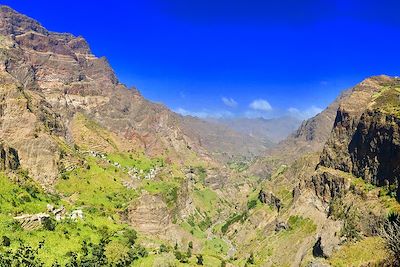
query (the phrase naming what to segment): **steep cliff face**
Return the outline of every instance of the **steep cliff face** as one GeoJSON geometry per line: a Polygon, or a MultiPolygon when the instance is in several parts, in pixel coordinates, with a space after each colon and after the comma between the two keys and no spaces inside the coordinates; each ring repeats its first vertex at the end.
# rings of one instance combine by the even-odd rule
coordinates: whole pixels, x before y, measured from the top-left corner
{"type": "Polygon", "coordinates": [[[400,82],[397,78],[380,77],[375,79],[377,89],[373,90],[374,94],[367,98],[365,102],[344,105],[339,108],[331,135],[325,146],[321,156],[320,165],[351,173],[357,177],[361,177],[367,182],[379,186],[386,186],[397,192],[397,197],[399,200],[399,182],[400,172],[399,167],[400,159],[399,136],[400,132],[399,125],[400,121],[396,109],[400,104],[399,94],[400,82]]]}
{"type": "Polygon", "coordinates": [[[52,110],[42,96],[33,91],[29,92],[25,91],[20,83],[14,79],[11,75],[4,71],[0,70],[0,102],[0,140],[7,146],[13,147],[18,153],[19,163],[22,168],[29,170],[30,174],[44,185],[51,184],[58,175],[59,151],[57,141],[58,136],[63,133],[64,126],[59,119],[59,115],[52,110]]]}
{"type": "MultiPolygon", "coordinates": [[[[324,144],[327,142],[334,142],[331,147],[333,151],[338,151],[350,134],[342,133],[343,129],[340,124],[350,124],[347,128],[355,127],[350,120],[356,119],[357,121],[363,110],[371,104],[374,95],[382,89],[384,84],[390,82],[391,78],[386,76],[377,76],[366,79],[359,84],[342,92],[340,96],[324,110],[315,116],[303,122],[297,130],[297,131],[281,142],[275,147],[266,150],[265,154],[257,159],[250,168],[251,171],[261,176],[268,176],[275,169],[283,163],[293,162],[305,154],[310,153],[320,153],[325,150],[324,154],[329,154],[329,148],[324,144]]],[[[342,153],[347,154],[346,149],[340,149],[340,152],[334,154],[338,157],[342,157],[342,153]]]]}
{"type": "Polygon", "coordinates": [[[392,115],[384,114],[378,111],[367,111],[361,118],[357,128],[349,144],[349,152],[353,163],[352,167],[352,171],[357,177],[362,177],[368,182],[380,186],[393,185],[397,187],[397,195],[400,200],[400,190],[399,186],[400,178],[400,119],[392,115]]]}
{"type": "Polygon", "coordinates": [[[16,170],[19,168],[20,164],[19,160],[18,151],[15,149],[11,147],[4,146],[3,144],[0,144],[0,170],[4,171],[5,170],[16,170]]]}
{"type": "MultiPolygon", "coordinates": [[[[84,39],[67,34],[56,33],[48,31],[36,21],[16,12],[8,7],[0,6],[0,69],[2,73],[1,109],[2,117],[0,139],[17,148],[19,152],[22,167],[26,169],[43,184],[52,184],[59,173],[59,151],[57,138],[70,144],[78,143],[80,137],[86,128],[80,128],[75,119],[81,115],[97,124],[119,141],[111,148],[115,151],[123,151],[142,150],[150,156],[163,156],[177,162],[199,159],[206,161],[210,161],[207,151],[201,147],[197,136],[191,136],[183,127],[182,117],[172,112],[162,105],[152,103],[144,99],[135,88],[129,89],[119,82],[110,66],[105,58],[98,58],[92,54],[88,45],[84,39]]],[[[98,150],[106,147],[105,152],[109,152],[110,147],[102,146],[92,148],[98,150]]]]}

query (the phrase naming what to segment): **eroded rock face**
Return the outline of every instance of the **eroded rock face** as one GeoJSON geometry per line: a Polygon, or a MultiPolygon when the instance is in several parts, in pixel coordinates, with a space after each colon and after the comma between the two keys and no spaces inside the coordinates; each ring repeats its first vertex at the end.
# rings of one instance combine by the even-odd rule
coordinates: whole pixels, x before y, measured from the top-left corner
{"type": "Polygon", "coordinates": [[[334,251],[338,248],[341,241],[339,237],[339,232],[341,227],[341,223],[337,221],[328,221],[328,223],[324,225],[318,236],[317,240],[313,247],[313,255],[316,257],[320,257],[327,258],[331,257],[334,251]]]}
{"type": "Polygon", "coordinates": [[[78,113],[97,123],[119,140],[117,151],[126,151],[134,149],[142,149],[150,156],[165,155],[167,159],[181,163],[194,154],[206,161],[211,161],[207,151],[203,149],[197,137],[192,135],[183,125],[183,118],[161,105],[152,103],[144,99],[135,88],[129,89],[118,81],[114,72],[105,58],[98,58],[92,54],[88,45],[82,37],[76,37],[70,34],[50,32],[34,20],[15,11],[8,7],[0,6],[0,84],[1,88],[0,99],[0,139],[18,150],[21,166],[29,171],[31,175],[45,187],[51,187],[58,175],[60,162],[58,145],[53,135],[72,145],[81,128],[72,123],[78,113]]]}
{"type": "Polygon", "coordinates": [[[16,170],[19,168],[20,164],[18,153],[16,149],[9,147],[5,146],[4,144],[0,144],[0,170],[16,170]]]}
{"type": "Polygon", "coordinates": [[[392,115],[384,114],[377,110],[367,110],[359,119],[353,118],[343,111],[338,111],[337,122],[333,131],[331,139],[327,143],[321,156],[320,165],[352,173],[357,177],[361,177],[368,182],[378,186],[387,186],[391,185],[397,187],[397,198],[400,199],[399,183],[400,175],[400,169],[398,168],[400,160],[400,119],[392,115]]]}
{"type": "Polygon", "coordinates": [[[22,85],[6,72],[0,70],[0,138],[9,148],[4,147],[3,158],[4,160],[3,165],[9,165],[9,169],[14,169],[19,166],[28,170],[32,177],[46,187],[54,181],[58,175],[58,167],[57,163],[59,159],[58,149],[58,145],[55,140],[51,135],[58,135],[63,127],[61,121],[57,120],[58,116],[48,105],[44,104],[45,100],[39,95],[32,91],[28,92],[23,89],[22,85]],[[13,158],[12,162],[9,161],[13,158]]]}
{"type": "Polygon", "coordinates": [[[362,177],[368,182],[380,186],[393,185],[397,187],[397,197],[400,201],[400,170],[399,166],[400,162],[400,119],[391,115],[387,115],[377,111],[368,111],[362,115],[356,130],[348,147],[352,163],[352,171],[355,176],[362,177]]]}
{"type": "MultiPolygon", "coordinates": [[[[119,82],[109,64],[105,58],[97,58],[92,54],[86,41],[81,37],[76,37],[69,34],[61,34],[48,31],[37,22],[6,7],[0,7],[0,32],[7,41],[7,48],[0,51],[4,60],[4,69],[22,85],[24,89],[39,92],[45,98],[45,102],[41,103],[39,110],[46,105],[57,113],[59,117],[52,118],[47,111],[38,117],[51,129],[59,129],[57,122],[61,120],[68,126],[75,113],[81,112],[101,125],[131,143],[136,144],[152,156],[161,154],[168,150],[171,158],[183,160],[192,150],[207,158],[207,153],[201,148],[196,139],[189,137],[182,127],[182,118],[161,105],[148,102],[133,88],[129,90],[119,82]]],[[[72,137],[71,128],[67,127],[62,133],[67,137],[72,137]]],[[[131,149],[123,146],[119,150],[126,150],[131,149]]]]}
{"type": "Polygon", "coordinates": [[[171,226],[172,222],[172,217],[168,208],[160,196],[143,193],[138,200],[131,204],[128,210],[128,221],[134,228],[141,232],[145,234],[162,235],[166,233],[171,226]]]}
{"type": "Polygon", "coordinates": [[[271,206],[279,211],[281,207],[281,200],[277,197],[271,192],[265,192],[262,190],[260,190],[258,197],[258,198],[260,201],[260,202],[271,206]]]}
{"type": "MultiPolygon", "coordinates": [[[[382,111],[388,105],[398,105],[399,103],[393,103],[399,99],[389,94],[389,96],[378,104],[370,97],[361,98],[362,106],[357,102],[353,105],[348,103],[340,108],[339,107],[331,135],[325,146],[320,159],[320,166],[323,166],[351,173],[357,177],[361,177],[366,181],[378,186],[387,186],[394,187],[397,192],[397,199],[400,200],[400,171],[399,167],[400,159],[400,120],[397,114],[382,111]]],[[[397,78],[382,77],[373,79],[363,87],[366,91],[373,92],[377,94],[387,93],[396,88],[400,87],[400,82],[397,78]]],[[[326,177],[322,177],[328,182],[333,180],[326,177]]],[[[333,188],[337,188],[337,183],[333,188]]]]}
{"type": "Polygon", "coordinates": [[[311,181],[311,186],[314,190],[315,194],[322,199],[325,203],[329,203],[333,198],[343,195],[348,191],[350,187],[350,183],[342,176],[323,171],[312,176],[311,181]]]}
{"type": "Polygon", "coordinates": [[[351,161],[350,154],[348,149],[348,145],[352,137],[353,133],[357,127],[358,122],[358,118],[353,117],[350,113],[339,107],[336,117],[331,136],[327,142],[321,155],[320,165],[342,170],[343,171],[350,172],[351,165],[351,161]]]}

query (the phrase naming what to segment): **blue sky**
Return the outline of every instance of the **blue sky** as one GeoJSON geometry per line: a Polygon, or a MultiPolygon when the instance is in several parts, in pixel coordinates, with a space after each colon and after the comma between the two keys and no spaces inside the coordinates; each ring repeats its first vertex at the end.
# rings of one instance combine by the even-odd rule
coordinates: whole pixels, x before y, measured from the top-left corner
{"type": "Polygon", "coordinates": [[[342,90],[354,85],[366,77],[379,74],[400,75],[400,2],[395,0],[364,1],[358,0],[326,1],[305,0],[301,1],[221,0],[207,0],[85,1],[79,0],[59,1],[39,0],[33,1],[7,0],[0,2],[40,21],[49,30],[72,33],[86,37],[95,55],[107,57],[121,81],[129,86],[135,86],[150,100],[163,103],[175,111],[202,116],[253,116],[274,117],[291,113],[302,118],[311,116],[329,104],[342,90]]]}

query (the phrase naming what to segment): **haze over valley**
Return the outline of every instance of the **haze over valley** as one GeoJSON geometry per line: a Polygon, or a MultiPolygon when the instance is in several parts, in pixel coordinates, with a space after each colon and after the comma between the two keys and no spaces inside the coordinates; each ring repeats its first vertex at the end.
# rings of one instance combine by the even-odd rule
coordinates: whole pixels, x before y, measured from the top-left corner
{"type": "Polygon", "coordinates": [[[289,1],[290,9],[277,3],[221,1],[209,2],[151,1],[126,4],[110,3],[54,3],[47,2],[40,8],[34,3],[10,2],[0,6],[0,266],[26,267],[149,266],[400,266],[400,78],[391,72],[399,71],[398,38],[398,5],[385,7],[365,3],[360,14],[352,12],[359,6],[354,4],[289,1]],[[381,27],[389,35],[369,34],[365,42],[347,32],[358,28],[362,32],[381,27]],[[331,46],[323,27],[339,38],[331,46]],[[386,45],[386,50],[373,49],[371,44],[386,45]],[[365,51],[369,51],[367,65],[360,57],[365,51]],[[349,26],[341,32],[334,27],[345,23],[349,26]],[[77,30],[88,33],[88,39],[76,34],[77,30]],[[111,58],[97,55],[107,50],[111,58]],[[349,40],[345,48],[341,33],[349,40]],[[298,36],[309,37],[307,44],[298,36]],[[71,26],[72,35],[63,28],[71,26]],[[299,37],[297,43],[286,40],[299,37]],[[295,55],[293,46],[301,51],[295,55]]]}

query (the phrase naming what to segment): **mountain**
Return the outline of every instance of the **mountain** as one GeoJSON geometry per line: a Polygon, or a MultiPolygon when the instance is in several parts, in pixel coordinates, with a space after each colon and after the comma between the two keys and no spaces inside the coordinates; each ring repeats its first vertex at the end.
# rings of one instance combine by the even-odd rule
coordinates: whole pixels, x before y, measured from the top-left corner
{"type": "Polygon", "coordinates": [[[283,162],[291,162],[303,155],[307,153],[317,153],[321,152],[325,143],[329,138],[337,113],[338,108],[343,105],[364,106],[366,101],[370,100],[376,90],[376,84],[374,81],[375,78],[370,78],[352,88],[345,90],[325,109],[320,113],[313,117],[305,121],[303,121],[299,128],[276,146],[266,150],[262,156],[255,160],[251,168],[262,176],[271,171],[271,168],[278,166],[283,162]],[[264,162],[270,162],[267,164],[264,162]]]}
{"type": "MultiPolygon", "coordinates": [[[[303,214],[302,218],[308,218],[312,221],[304,222],[298,227],[304,227],[302,231],[292,233],[301,244],[283,259],[272,255],[269,259],[268,263],[280,265],[296,262],[299,266],[303,263],[332,266],[345,266],[357,260],[356,266],[385,264],[396,266],[397,259],[396,252],[389,253],[385,250],[383,237],[396,239],[396,230],[388,234],[381,235],[385,220],[390,220],[386,224],[400,225],[396,218],[400,210],[399,199],[399,178],[397,167],[399,153],[397,144],[399,107],[400,82],[398,78],[381,75],[369,78],[345,92],[323,112],[303,123],[297,132],[284,141],[267,156],[259,159],[250,167],[250,171],[264,178],[256,192],[260,192],[258,196],[264,202],[275,208],[279,213],[275,216],[270,217],[270,224],[266,224],[263,231],[271,233],[273,227],[287,227],[280,222],[290,222],[292,214],[303,214]],[[298,236],[308,231],[317,238],[312,240],[298,236]],[[314,225],[316,228],[306,230],[307,226],[314,225]],[[365,256],[356,256],[357,253],[365,253],[365,256]]],[[[266,250],[287,245],[288,239],[277,236],[269,242],[278,242],[275,246],[271,246],[261,238],[242,236],[236,241],[244,247],[250,247],[259,254],[266,250]]],[[[252,227],[261,226],[246,222],[238,231],[249,232],[252,227]]],[[[260,214],[254,213],[250,215],[249,222],[261,220],[260,214]]]]}
{"type": "Polygon", "coordinates": [[[229,128],[241,133],[249,135],[262,141],[266,143],[278,143],[286,138],[296,130],[300,126],[301,122],[299,119],[288,116],[283,117],[275,118],[272,119],[256,118],[242,118],[220,119],[214,119],[210,120],[227,126],[229,128]]]}
{"type": "Polygon", "coordinates": [[[209,151],[213,158],[217,159],[221,162],[232,162],[249,161],[262,154],[273,147],[279,142],[283,140],[298,128],[301,122],[297,119],[292,117],[286,117],[270,119],[258,118],[253,119],[247,118],[215,119],[208,118],[203,120],[189,116],[185,116],[183,124],[186,132],[191,133],[190,136],[197,136],[198,140],[202,147],[209,151]]]}
{"type": "MultiPolygon", "coordinates": [[[[185,118],[172,112],[162,105],[149,102],[141,96],[138,90],[134,88],[129,89],[119,82],[113,71],[105,58],[98,58],[91,53],[89,46],[83,38],[48,31],[37,22],[5,6],[1,8],[1,23],[0,27],[2,52],[2,69],[9,82],[22,89],[20,93],[32,107],[27,107],[26,112],[43,124],[50,124],[50,132],[85,149],[92,148],[104,152],[142,150],[149,156],[164,155],[173,161],[177,160],[182,161],[195,157],[211,162],[210,153],[221,153],[221,150],[206,144],[211,143],[231,148],[233,155],[258,153],[263,147],[260,143],[247,136],[225,128],[208,125],[202,121],[191,118],[185,118]],[[102,135],[86,129],[85,124],[94,122],[108,132],[102,135]],[[189,122],[193,125],[200,125],[209,131],[193,131],[194,127],[186,127],[189,122]],[[241,145],[245,142],[249,143],[249,149],[245,151],[241,145]],[[230,138],[219,138],[218,142],[212,141],[217,136],[230,136],[230,138]],[[30,113],[30,108],[35,111],[30,113]],[[240,148],[239,152],[234,150],[240,148]]],[[[39,126],[32,124],[31,130],[24,137],[31,145],[30,151],[36,151],[36,143],[48,142],[47,148],[31,160],[26,159],[32,157],[26,145],[16,140],[17,136],[2,136],[5,142],[13,144],[20,153],[21,164],[42,180],[55,180],[59,159],[55,154],[57,143],[48,136],[44,137],[46,131],[39,137],[46,141],[37,140],[39,126]],[[44,169],[38,169],[37,162],[43,160],[53,162],[52,167],[48,166],[44,169]]],[[[1,132],[11,132],[8,128],[1,132]]]]}
{"type": "Polygon", "coordinates": [[[0,266],[321,266],[398,266],[398,247],[400,203],[399,190],[400,81],[397,77],[381,76],[371,77],[343,93],[324,111],[301,124],[298,130],[272,148],[266,138],[267,125],[276,125],[272,132],[288,133],[293,122],[288,119],[276,121],[250,121],[212,122],[178,115],[162,105],[147,101],[135,87],[129,89],[119,82],[106,59],[94,56],[83,38],[64,33],[49,32],[36,21],[5,6],[0,6],[0,266]],[[234,159],[252,157],[261,154],[252,162],[234,159]]]}
{"type": "Polygon", "coordinates": [[[201,120],[197,118],[187,116],[182,120],[184,121],[183,125],[187,132],[192,132],[192,136],[198,136],[199,144],[211,153],[212,157],[218,159],[223,162],[232,161],[239,161],[243,159],[252,159],[261,154],[266,150],[272,147],[274,144],[270,141],[264,138],[260,138],[234,128],[215,120],[201,120]]]}

